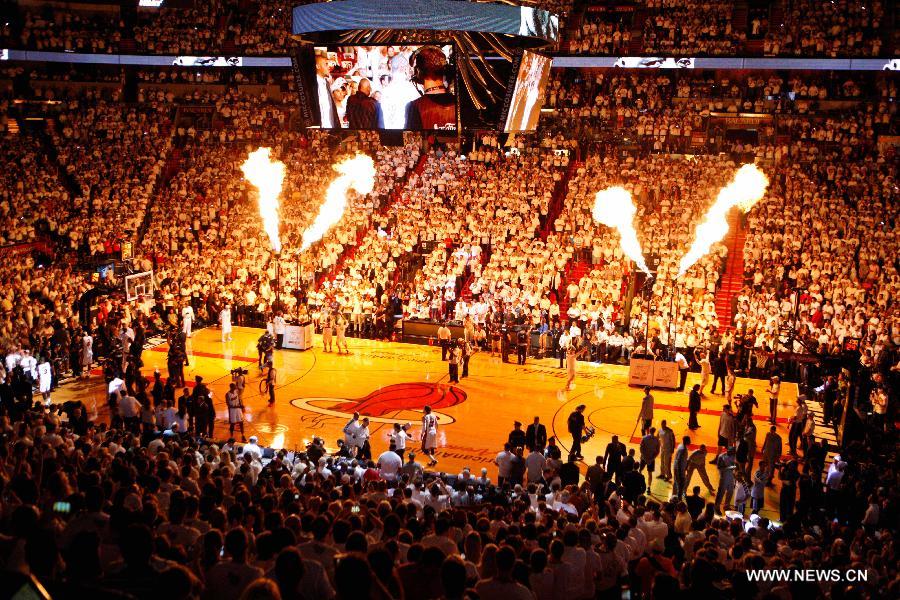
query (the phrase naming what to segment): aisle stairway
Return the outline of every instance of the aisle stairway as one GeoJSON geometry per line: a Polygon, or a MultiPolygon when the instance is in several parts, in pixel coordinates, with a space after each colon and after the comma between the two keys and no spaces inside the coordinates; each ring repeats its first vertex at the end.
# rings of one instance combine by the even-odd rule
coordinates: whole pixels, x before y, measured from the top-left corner
{"type": "MultiPolygon", "coordinates": [[[[183,151],[184,145],[184,140],[177,137],[175,124],[178,120],[180,108],[177,108],[171,116],[171,122],[162,125],[161,132],[170,138],[169,151],[161,172],[155,183],[155,190],[165,190],[172,179],[180,172],[184,165],[185,159],[183,151]]],[[[153,212],[152,208],[159,196],[154,192],[146,208],[143,219],[136,233],[135,239],[137,248],[142,245],[146,234],[149,228],[153,212]]]]}
{"type": "Polygon", "coordinates": [[[416,251],[403,253],[397,261],[397,265],[392,276],[389,289],[394,290],[401,284],[405,285],[413,282],[415,274],[424,266],[424,258],[417,247],[416,251]]]}
{"type": "Polygon", "coordinates": [[[776,0],[770,5],[769,20],[769,31],[775,32],[779,31],[784,18],[785,10],[784,2],[787,0],[776,0]]]}
{"type": "Polygon", "coordinates": [[[749,9],[746,2],[736,2],[733,9],[732,16],[732,28],[733,32],[742,33],[748,33],[748,29],[749,17],[748,19],[749,9]]]}
{"type": "MultiPolygon", "coordinates": [[[[471,286],[474,281],[475,276],[471,269],[467,267],[467,273],[461,287],[459,294],[459,298],[468,302],[472,301],[473,297],[471,290],[471,286]]],[[[480,257],[480,264],[484,265],[485,261],[483,253],[480,257]]]]}
{"type": "MultiPolygon", "coordinates": [[[[36,130],[37,138],[41,143],[48,157],[56,167],[58,180],[62,183],[69,195],[70,199],[78,198],[83,194],[82,186],[70,172],[62,166],[59,156],[57,147],[53,140],[59,126],[55,119],[47,118],[45,122],[47,127],[42,130],[36,130]]],[[[69,217],[74,218],[78,216],[78,210],[72,202],[69,212],[69,217]]]]}
{"type": "Polygon", "coordinates": [[[423,151],[420,155],[414,167],[410,170],[406,172],[405,176],[397,180],[390,194],[388,201],[383,203],[379,208],[378,213],[382,215],[387,214],[390,208],[400,197],[408,182],[413,174],[420,175],[423,171],[429,155],[427,151],[423,151]]]}
{"type": "MultiPolygon", "coordinates": [[[[466,276],[461,287],[459,294],[459,298],[468,302],[472,301],[474,297],[471,291],[471,286],[475,280],[475,275],[470,268],[466,268],[466,276]]],[[[492,248],[490,244],[486,244],[481,246],[482,251],[479,258],[479,262],[482,266],[482,269],[489,264],[492,254],[492,248]]]]}
{"type": "Polygon", "coordinates": [[[741,225],[738,211],[732,210],[728,217],[729,231],[724,241],[729,251],[725,270],[722,275],[715,299],[715,307],[719,322],[719,333],[732,329],[733,312],[732,307],[733,297],[743,288],[744,264],[743,251],[746,238],[746,234],[741,225]]]}
{"type": "Polygon", "coordinates": [[[160,181],[160,185],[165,185],[180,171],[182,162],[182,150],[180,146],[174,146],[166,160],[160,181]]]}
{"type": "Polygon", "coordinates": [[[645,22],[650,13],[648,9],[639,6],[635,10],[632,19],[632,23],[631,36],[628,49],[630,56],[641,56],[643,53],[643,30],[645,22]]]}
{"type": "MultiPolygon", "coordinates": [[[[174,144],[164,164],[161,174],[156,184],[156,190],[165,190],[167,186],[174,176],[181,170],[183,162],[183,155],[181,146],[174,144]]],[[[151,223],[152,213],[152,204],[156,202],[157,196],[154,194],[148,206],[141,224],[138,229],[136,236],[138,246],[142,245],[145,236],[151,223]]]]}
{"type": "Polygon", "coordinates": [[[354,257],[360,243],[368,232],[368,230],[360,228],[356,233],[355,243],[344,246],[335,263],[327,272],[320,274],[315,283],[318,290],[326,281],[333,281],[336,277],[343,269],[345,263],[354,257]]]}
{"type": "Polygon", "coordinates": [[[546,241],[549,234],[555,230],[554,225],[565,204],[569,182],[573,175],[584,163],[581,161],[571,160],[562,177],[559,181],[555,183],[548,209],[548,213],[547,218],[540,230],[539,234],[542,240],[546,241]]]}
{"type": "Polygon", "coordinates": [[[563,35],[561,37],[561,51],[571,51],[571,45],[577,34],[580,30],[583,22],[587,2],[576,2],[565,19],[563,35]]]}
{"type": "Polygon", "coordinates": [[[567,287],[571,282],[578,283],[582,277],[590,272],[592,268],[592,263],[585,261],[579,261],[572,258],[567,264],[562,282],[560,282],[558,303],[560,308],[560,315],[565,315],[570,306],[567,287]]]}
{"type": "Polygon", "coordinates": [[[139,50],[136,40],[133,38],[122,38],[119,43],[119,51],[124,54],[136,54],[139,50]]]}

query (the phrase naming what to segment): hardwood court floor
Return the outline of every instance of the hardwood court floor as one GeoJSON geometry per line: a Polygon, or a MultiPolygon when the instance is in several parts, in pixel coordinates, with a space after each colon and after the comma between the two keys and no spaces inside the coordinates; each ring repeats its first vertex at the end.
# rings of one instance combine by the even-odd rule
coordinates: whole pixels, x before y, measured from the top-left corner
{"type": "MultiPolygon", "coordinates": [[[[487,466],[491,479],[496,479],[495,459],[516,419],[526,426],[537,416],[547,425],[548,435],[557,435],[565,449],[571,441],[566,431],[567,416],[579,404],[587,404],[586,419],[598,432],[582,449],[589,465],[614,435],[634,449],[641,439],[637,417],[643,390],[627,386],[627,366],[579,363],[574,391],[564,391],[565,370],[558,368],[558,359],[528,360],[527,365],[503,364],[499,358],[478,352],[470,361],[469,377],[450,387],[447,364],[441,361],[438,347],[348,339],[350,355],[324,352],[318,335],[315,348],[307,351],[280,350],[274,354],[278,374],[275,406],[269,407],[259,388],[260,374],[256,366],[258,329],[234,327],[233,341],[222,343],[219,329],[197,330],[188,342],[190,366],[185,368],[185,377],[191,386],[195,375],[201,375],[212,391],[217,413],[216,436],[224,440],[228,435],[224,396],[230,381],[230,369],[241,366],[249,371],[244,400],[247,410],[247,436],[257,435],[261,444],[292,449],[303,447],[312,436],[321,436],[332,449],[351,413],[357,411],[371,418],[371,442],[375,458],[386,449],[393,422],[412,422],[413,448],[418,447],[422,406],[430,404],[440,417],[438,469],[455,473],[467,466],[476,472],[487,466]]],[[[705,443],[714,455],[723,396],[706,394],[699,420],[702,428],[692,433],[687,428],[687,394],[655,389],[655,428],[665,418],[678,439],[689,434],[694,445],[705,443]]],[[[105,419],[105,383],[96,373],[88,380],[68,384],[53,394],[55,403],[78,397],[105,419]]],[[[756,415],[758,452],[768,429],[765,381],[738,378],[734,393],[754,389],[761,406],[756,415]]],[[[784,383],[781,388],[778,429],[787,447],[786,417],[792,413],[798,392],[795,384],[784,383]]],[[[166,374],[166,345],[144,351],[145,373],[150,378],[155,368],[166,374]]],[[[777,517],[777,492],[769,490],[764,516],[777,517]]],[[[652,493],[659,498],[668,497],[670,485],[654,477],[652,493]]],[[[707,468],[714,487],[718,478],[713,464],[707,468]]],[[[687,388],[700,379],[694,372],[688,376],[687,388]]],[[[703,486],[696,475],[691,483],[703,486]]]]}

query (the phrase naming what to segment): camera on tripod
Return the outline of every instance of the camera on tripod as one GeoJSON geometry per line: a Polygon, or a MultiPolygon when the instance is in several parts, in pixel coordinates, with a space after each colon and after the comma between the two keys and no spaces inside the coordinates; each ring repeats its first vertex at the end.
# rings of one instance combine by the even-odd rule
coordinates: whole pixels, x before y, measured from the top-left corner
{"type": "Polygon", "coordinates": [[[587,443],[590,439],[594,437],[595,433],[595,428],[588,426],[584,429],[583,435],[581,437],[581,444],[587,443]]]}

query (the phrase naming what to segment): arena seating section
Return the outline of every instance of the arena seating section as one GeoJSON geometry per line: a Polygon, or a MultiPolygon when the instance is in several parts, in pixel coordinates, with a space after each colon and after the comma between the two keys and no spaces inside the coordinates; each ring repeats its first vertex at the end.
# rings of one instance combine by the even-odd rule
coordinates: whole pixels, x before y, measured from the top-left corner
{"type": "MultiPolygon", "coordinates": [[[[270,304],[275,264],[238,164],[256,146],[269,146],[286,165],[282,279],[304,278],[313,308],[333,298],[356,313],[371,313],[381,290],[401,296],[408,316],[462,317],[467,312],[483,323],[487,295],[540,322],[541,315],[596,314],[608,322],[625,318],[632,348],[650,318],[666,331],[677,320],[676,347],[693,349],[738,333],[754,348],[782,347],[785,329],[797,330],[792,351],[838,356],[847,338],[858,338],[869,365],[899,341],[895,299],[900,293],[900,223],[896,153],[881,142],[897,134],[897,78],[890,73],[771,71],[624,72],[554,69],[539,131],[503,145],[496,135],[478,135],[463,150],[410,132],[388,147],[375,134],[330,134],[298,128],[294,85],[288,69],[190,70],[0,63],[0,257],[0,348],[27,340],[36,353],[52,344],[53,319],[75,324],[75,302],[91,285],[83,263],[118,255],[122,242],[131,241],[140,268],[156,270],[167,307],[190,294],[230,296],[242,303],[270,304]],[[703,213],[740,165],[755,160],[772,182],[764,198],[747,216],[732,213],[730,234],[675,284],[676,264],[703,213]],[[334,174],[330,165],[357,152],[371,153],[379,167],[375,190],[364,197],[353,193],[346,217],[318,244],[300,256],[298,242],[334,174]],[[638,237],[658,271],[650,310],[640,292],[642,279],[620,252],[617,234],[590,217],[595,191],[624,184],[638,203],[638,237]],[[49,267],[34,257],[55,256],[49,267]]],[[[599,3],[561,0],[537,3],[563,14],[561,54],[629,55],[896,57],[896,6],[883,2],[788,0],[646,0],[599,3]]],[[[0,3],[0,48],[112,53],[284,55],[293,0],[166,1],[166,9],[147,10],[88,0],[63,8],[12,2],[0,3]]],[[[120,458],[57,459],[40,497],[61,497],[68,478],[77,478],[87,509],[96,511],[105,494],[118,513],[134,503],[134,476],[167,492],[157,509],[171,531],[184,519],[199,523],[197,502],[169,479],[198,469],[212,486],[210,462],[202,468],[177,447],[167,463],[151,455],[127,464],[120,458]]],[[[239,510],[258,513],[256,553],[288,545],[274,539],[283,531],[317,540],[321,526],[337,542],[341,526],[353,528],[345,548],[359,544],[358,517],[342,516],[333,525],[298,511],[278,493],[286,522],[274,508],[276,489],[261,497],[242,482],[230,507],[199,506],[207,528],[248,520],[239,510]]],[[[878,493],[879,457],[860,448],[846,452],[857,460],[845,509],[830,505],[843,524],[860,521],[870,493],[883,505],[881,526],[896,524],[896,470],[890,470],[878,493]]],[[[870,537],[857,536],[851,548],[830,548],[834,564],[860,560],[884,574],[892,560],[870,537]]],[[[498,525],[505,515],[516,521],[522,510],[514,503],[473,528],[498,543],[529,532],[498,525]]],[[[6,435],[53,438],[55,425],[30,415],[23,424],[2,423],[6,435]]],[[[22,506],[2,509],[15,531],[37,532],[37,512],[21,494],[22,506]]],[[[342,497],[336,488],[297,490],[298,504],[310,509],[342,497]]],[[[7,552],[44,579],[30,549],[55,546],[35,532],[25,548],[7,552]]],[[[391,509],[368,500],[383,520],[382,543],[409,547],[390,530],[399,523],[391,509]]],[[[794,548],[801,561],[843,532],[837,525],[794,548]]],[[[102,543],[66,529],[70,565],[79,565],[78,544],[102,543]]],[[[122,527],[123,543],[145,551],[144,525],[122,527]]],[[[159,583],[137,577],[121,587],[145,598],[159,583]]],[[[102,446],[134,446],[126,434],[104,434],[102,446]]],[[[694,526],[724,528],[718,535],[735,540],[727,526],[711,519],[694,526]]],[[[206,534],[204,561],[223,544],[206,534]]],[[[703,557],[711,565],[722,551],[707,544],[703,557]]],[[[4,487],[16,460],[4,452],[4,487]]],[[[454,531],[467,530],[466,514],[455,513],[454,531]]],[[[175,543],[159,552],[183,564],[175,543]]],[[[446,496],[435,487],[427,495],[436,507],[446,496]]],[[[426,550],[418,560],[439,581],[426,550]]],[[[223,542],[230,553],[241,546],[230,534],[223,542]]],[[[87,575],[72,589],[94,589],[87,575]]]]}

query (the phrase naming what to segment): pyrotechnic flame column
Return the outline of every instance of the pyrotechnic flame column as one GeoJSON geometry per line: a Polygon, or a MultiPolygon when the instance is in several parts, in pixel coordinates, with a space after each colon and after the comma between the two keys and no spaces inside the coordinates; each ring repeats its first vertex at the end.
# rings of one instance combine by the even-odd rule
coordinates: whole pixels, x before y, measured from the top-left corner
{"type": "Polygon", "coordinates": [[[275,307],[277,311],[281,307],[280,296],[281,287],[280,280],[280,272],[281,252],[276,252],[275,254],[276,268],[275,273],[276,277],[275,282],[275,307]]]}
{"type": "Polygon", "coordinates": [[[262,147],[249,154],[248,158],[241,166],[244,176],[258,191],[258,205],[261,219],[266,233],[269,238],[276,261],[276,279],[274,308],[278,308],[280,304],[280,258],[282,249],[279,232],[280,227],[279,200],[285,175],[285,163],[270,158],[271,148],[262,147]]]}

